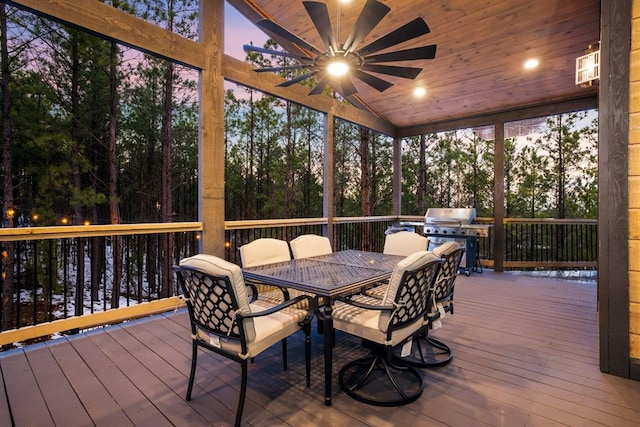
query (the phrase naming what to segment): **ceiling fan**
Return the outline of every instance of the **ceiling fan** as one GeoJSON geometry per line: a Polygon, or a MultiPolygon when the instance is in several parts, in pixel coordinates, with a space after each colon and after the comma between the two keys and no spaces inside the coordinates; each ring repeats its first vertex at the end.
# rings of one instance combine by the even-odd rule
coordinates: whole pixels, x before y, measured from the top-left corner
{"type": "Polygon", "coordinates": [[[273,21],[266,19],[255,22],[257,26],[296,45],[309,54],[302,54],[273,50],[250,45],[244,45],[244,50],[289,58],[297,60],[299,64],[274,67],[256,68],[255,72],[275,72],[299,70],[307,70],[304,73],[277,85],[286,87],[314,76],[319,79],[317,84],[308,95],[321,94],[328,84],[345,98],[356,94],[357,90],[350,77],[354,77],[381,92],[391,87],[392,83],[369,73],[381,74],[410,79],[414,79],[423,69],[414,67],[385,65],[390,62],[435,59],[436,45],[431,45],[382,53],[377,53],[385,49],[431,32],[425,21],[419,17],[362,47],[357,47],[387,14],[391,8],[376,0],[367,0],[349,35],[344,43],[339,42],[333,32],[328,9],[325,3],[314,1],[303,1],[304,6],[327,50],[321,50],[292,33],[273,21]]]}

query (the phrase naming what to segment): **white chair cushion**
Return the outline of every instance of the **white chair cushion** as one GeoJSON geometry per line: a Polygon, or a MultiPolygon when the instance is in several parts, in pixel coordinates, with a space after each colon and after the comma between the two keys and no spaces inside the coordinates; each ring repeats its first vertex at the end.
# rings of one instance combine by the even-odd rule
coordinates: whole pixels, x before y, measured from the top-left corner
{"type": "Polygon", "coordinates": [[[310,234],[298,236],[290,242],[291,250],[295,259],[304,258],[329,254],[333,252],[330,241],[328,237],[310,234]]]}
{"type": "MultiPolygon", "coordinates": [[[[379,326],[381,316],[384,311],[359,308],[349,304],[340,302],[336,302],[333,311],[333,316],[334,328],[342,331],[382,345],[390,345],[394,346],[400,344],[422,327],[422,320],[420,319],[407,327],[394,331],[391,337],[391,341],[387,342],[387,332],[380,330],[379,326]]],[[[380,305],[380,300],[375,298],[360,295],[353,298],[357,301],[374,305],[380,305]]]]}
{"type": "Polygon", "coordinates": [[[435,248],[432,251],[436,256],[441,257],[448,255],[449,255],[462,246],[458,243],[454,241],[448,241],[444,243],[443,243],[435,248]]]}
{"type": "Polygon", "coordinates": [[[260,238],[240,247],[241,262],[243,267],[250,267],[291,260],[291,255],[288,243],[286,241],[273,238],[260,238]]]}
{"type": "MultiPolygon", "coordinates": [[[[277,342],[282,340],[300,329],[299,322],[303,320],[308,311],[289,307],[272,314],[255,318],[255,337],[247,342],[247,352],[243,355],[240,342],[235,340],[213,337],[203,330],[198,330],[198,338],[229,351],[234,352],[244,359],[254,357],[277,342]]],[[[251,312],[256,313],[269,308],[272,306],[264,301],[259,300],[250,304],[251,312]]]]}
{"type": "Polygon", "coordinates": [[[407,256],[417,252],[427,250],[429,243],[429,238],[414,232],[404,231],[400,231],[400,232],[389,234],[385,236],[385,242],[383,250],[383,253],[393,255],[407,256]]]}

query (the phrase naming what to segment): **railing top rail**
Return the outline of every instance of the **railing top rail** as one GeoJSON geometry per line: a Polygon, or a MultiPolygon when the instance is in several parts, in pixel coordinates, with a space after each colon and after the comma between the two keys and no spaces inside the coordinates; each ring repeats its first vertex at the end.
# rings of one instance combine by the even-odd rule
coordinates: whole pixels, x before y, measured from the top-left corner
{"type": "Polygon", "coordinates": [[[505,218],[503,223],[515,223],[538,224],[597,224],[598,220],[596,219],[566,219],[544,218],[505,218]]]}
{"type": "Polygon", "coordinates": [[[328,219],[326,217],[322,218],[305,218],[283,219],[252,220],[225,221],[225,230],[243,229],[252,228],[263,228],[287,226],[308,225],[322,225],[328,223],[328,219]]]}
{"type": "Polygon", "coordinates": [[[152,223],[130,224],[117,224],[78,226],[25,227],[15,228],[4,228],[0,229],[0,241],[12,241],[46,239],[73,238],[84,237],[96,237],[122,235],[168,233],[183,232],[196,232],[204,230],[202,222],[177,222],[175,223],[152,223]]]}
{"type": "Polygon", "coordinates": [[[337,217],[333,219],[334,223],[358,223],[371,222],[390,221],[394,221],[399,219],[399,217],[394,215],[388,216],[377,216],[355,217],[337,217]]]}

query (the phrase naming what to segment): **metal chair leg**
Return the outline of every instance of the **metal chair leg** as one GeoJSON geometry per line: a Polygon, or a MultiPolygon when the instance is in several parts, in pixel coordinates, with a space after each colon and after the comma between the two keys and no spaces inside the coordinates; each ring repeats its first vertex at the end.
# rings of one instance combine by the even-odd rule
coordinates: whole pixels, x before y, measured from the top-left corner
{"type": "Polygon", "coordinates": [[[247,381],[247,376],[248,366],[246,360],[241,361],[241,386],[238,405],[236,415],[235,423],[235,427],[240,427],[241,423],[244,405],[246,395],[247,381]]]}
{"type": "Polygon", "coordinates": [[[197,356],[198,346],[194,340],[192,343],[192,354],[190,374],[188,386],[185,400],[190,401],[193,387],[196,369],[197,363],[197,356]]]}

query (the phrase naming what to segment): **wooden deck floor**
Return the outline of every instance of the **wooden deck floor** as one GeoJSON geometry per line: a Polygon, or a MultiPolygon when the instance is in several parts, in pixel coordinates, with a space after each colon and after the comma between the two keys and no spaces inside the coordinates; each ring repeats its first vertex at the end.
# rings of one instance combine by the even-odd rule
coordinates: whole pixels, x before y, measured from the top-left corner
{"type": "MultiPolygon", "coordinates": [[[[455,314],[444,319],[444,327],[432,335],[450,344],[456,356],[449,366],[423,371],[426,391],[418,401],[400,408],[377,408],[358,403],[341,392],[335,379],[333,407],[323,406],[322,339],[313,332],[312,387],[304,388],[302,334],[289,341],[289,370],[282,371],[279,345],[270,349],[251,366],[243,426],[420,426],[443,425],[461,426],[640,425],[640,383],[599,372],[595,282],[560,279],[534,278],[518,274],[486,272],[459,278],[456,289],[455,314]]],[[[1,353],[0,366],[4,387],[0,391],[0,426],[90,426],[232,425],[239,384],[237,365],[207,353],[201,356],[192,401],[184,401],[190,358],[190,343],[186,312],[181,311],[1,353]]],[[[362,353],[357,339],[338,333],[333,370],[362,353]]]]}

